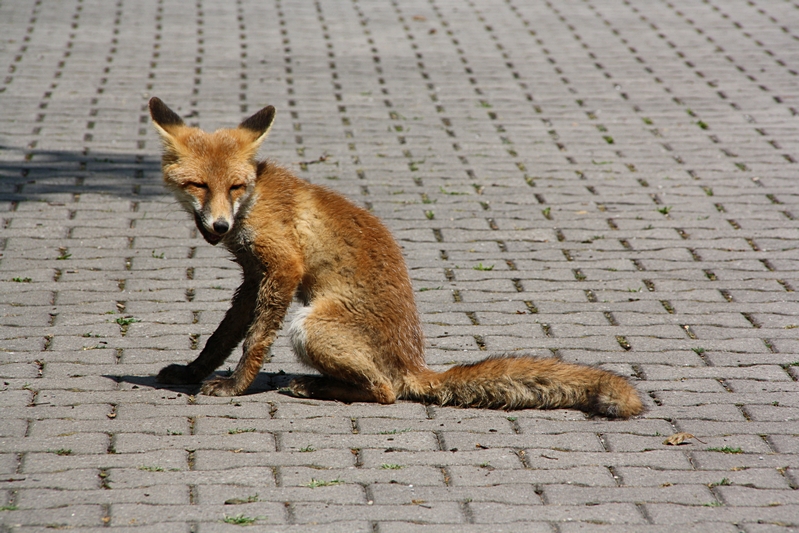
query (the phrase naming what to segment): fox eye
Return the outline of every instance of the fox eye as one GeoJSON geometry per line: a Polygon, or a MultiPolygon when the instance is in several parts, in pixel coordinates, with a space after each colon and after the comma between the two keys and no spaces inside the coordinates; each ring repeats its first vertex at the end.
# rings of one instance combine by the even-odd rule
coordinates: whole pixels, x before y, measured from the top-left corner
{"type": "Polygon", "coordinates": [[[230,191],[235,191],[240,190],[245,188],[245,185],[243,184],[235,184],[230,187],[230,191]]]}
{"type": "Polygon", "coordinates": [[[198,182],[189,182],[184,185],[187,187],[191,187],[206,190],[208,189],[208,185],[204,183],[198,182]]]}

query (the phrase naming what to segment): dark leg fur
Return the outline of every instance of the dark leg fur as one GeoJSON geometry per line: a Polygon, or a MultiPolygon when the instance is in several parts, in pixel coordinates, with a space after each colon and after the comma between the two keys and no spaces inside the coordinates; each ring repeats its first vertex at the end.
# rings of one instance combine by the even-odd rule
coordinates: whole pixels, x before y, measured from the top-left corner
{"type": "Polygon", "coordinates": [[[386,404],[394,403],[395,398],[393,392],[387,387],[376,387],[371,390],[364,387],[323,376],[304,376],[293,380],[290,385],[290,389],[295,396],[318,399],[339,401],[347,403],[358,402],[374,402],[386,404]]]}
{"type": "MultiPolygon", "coordinates": [[[[232,396],[244,393],[260,371],[265,357],[276,336],[290,302],[296,284],[287,283],[281,284],[273,278],[264,278],[257,290],[252,293],[258,293],[249,316],[253,317],[246,332],[246,338],[243,345],[243,353],[232,375],[228,378],[216,377],[204,382],[201,389],[202,394],[218,396],[232,396]]],[[[218,366],[225,360],[213,360],[218,366]]],[[[221,330],[223,325],[217,331],[221,330]]]]}
{"type": "Polygon", "coordinates": [[[161,370],[156,378],[158,382],[168,384],[195,384],[200,382],[209,375],[225,361],[239,342],[243,339],[252,320],[255,307],[257,281],[250,280],[243,283],[237,290],[232,301],[232,305],[196,360],[187,365],[171,364],[161,370]]]}

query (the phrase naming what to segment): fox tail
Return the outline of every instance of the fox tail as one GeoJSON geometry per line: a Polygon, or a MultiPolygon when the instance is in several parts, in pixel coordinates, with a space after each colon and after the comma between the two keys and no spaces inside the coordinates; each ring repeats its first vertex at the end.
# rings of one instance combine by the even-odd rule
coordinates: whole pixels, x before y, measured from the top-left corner
{"type": "Polygon", "coordinates": [[[626,378],[610,372],[583,365],[567,363],[554,358],[512,357],[492,357],[476,363],[455,366],[442,373],[426,370],[416,374],[406,382],[406,389],[400,397],[442,405],[502,409],[522,409],[527,408],[542,409],[575,408],[589,413],[621,418],[628,418],[643,412],[644,407],[638,394],[626,378]]]}

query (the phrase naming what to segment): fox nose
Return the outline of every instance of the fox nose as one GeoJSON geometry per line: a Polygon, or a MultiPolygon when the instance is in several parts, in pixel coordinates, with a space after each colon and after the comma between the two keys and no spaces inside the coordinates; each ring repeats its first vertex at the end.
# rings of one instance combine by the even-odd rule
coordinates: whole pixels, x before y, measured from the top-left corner
{"type": "Polygon", "coordinates": [[[218,234],[224,234],[228,231],[230,226],[227,221],[219,219],[213,223],[213,227],[214,231],[218,234]]]}

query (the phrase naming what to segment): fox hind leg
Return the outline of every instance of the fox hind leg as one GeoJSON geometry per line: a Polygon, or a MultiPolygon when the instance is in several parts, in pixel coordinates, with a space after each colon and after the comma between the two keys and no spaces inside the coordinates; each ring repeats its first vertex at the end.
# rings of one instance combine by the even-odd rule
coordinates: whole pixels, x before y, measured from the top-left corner
{"type": "Polygon", "coordinates": [[[290,384],[290,390],[295,396],[309,398],[340,401],[345,403],[362,402],[392,403],[391,399],[395,397],[390,390],[379,391],[377,395],[375,390],[364,388],[360,385],[349,383],[324,376],[304,376],[294,379],[290,384]]]}
{"type": "Polygon", "coordinates": [[[296,396],[351,402],[376,402],[386,404],[395,403],[396,394],[390,381],[377,366],[373,351],[367,342],[356,328],[347,326],[349,313],[335,304],[317,304],[299,310],[290,327],[290,334],[295,352],[301,362],[321,372],[323,376],[305,376],[292,381],[289,388],[296,396]]]}

